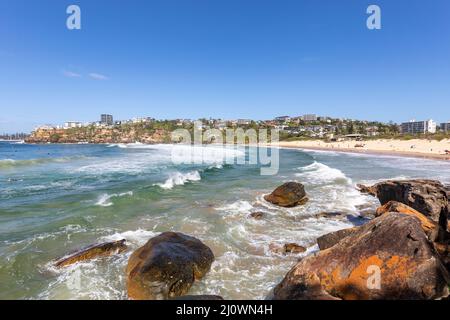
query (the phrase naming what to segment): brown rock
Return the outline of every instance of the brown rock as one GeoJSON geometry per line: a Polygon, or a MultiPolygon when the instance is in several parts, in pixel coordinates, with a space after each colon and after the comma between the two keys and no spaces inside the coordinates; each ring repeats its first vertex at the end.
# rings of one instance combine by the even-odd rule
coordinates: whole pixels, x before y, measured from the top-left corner
{"type": "Polygon", "coordinates": [[[317,242],[320,250],[324,250],[332,247],[344,238],[350,235],[357,230],[359,229],[357,228],[348,228],[350,229],[345,229],[339,230],[335,232],[329,233],[317,238],[317,242]]]}
{"type": "Polygon", "coordinates": [[[289,253],[296,254],[302,253],[306,251],[306,248],[295,243],[289,243],[284,245],[284,253],[287,254],[289,253]]]}
{"type": "Polygon", "coordinates": [[[263,212],[254,212],[250,214],[249,217],[253,218],[257,220],[258,220],[262,219],[265,215],[265,213],[263,212]]]}
{"type": "Polygon", "coordinates": [[[377,196],[376,191],[377,193],[376,188],[367,186],[361,184],[357,184],[357,186],[358,190],[362,193],[367,194],[374,196],[377,196]]]}
{"type": "Polygon", "coordinates": [[[409,215],[397,213],[390,213],[381,216],[364,225],[332,247],[300,261],[291,269],[280,284],[276,286],[273,292],[273,299],[315,299],[318,292],[324,294],[343,299],[433,299],[443,297],[448,294],[448,274],[435,251],[428,240],[417,218],[409,215]],[[378,268],[380,275],[380,287],[376,285],[375,273],[378,268]]]}
{"type": "Polygon", "coordinates": [[[126,240],[120,240],[118,241],[110,242],[99,244],[92,245],[70,254],[58,260],[54,265],[59,268],[71,265],[78,262],[84,261],[101,257],[109,256],[114,254],[121,253],[127,249],[126,243],[125,245],[126,240]]]}
{"type": "Polygon", "coordinates": [[[209,271],[214,258],[212,251],[198,239],[180,233],[170,232],[166,232],[149,240],[144,246],[140,248],[132,254],[129,260],[126,273],[128,278],[127,284],[128,294],[129,298],[139,300],[156,300],[167,299],[185,295],[196,280],[200,279],[209,271]]]}
{"type": "Polygon", "coordinates": [[[401,213],[410,215],[418,218],[421,224],[422,228],[429,237],[433,242],[435,240],[439,231],[438,228],[438,224],[416,210],[402,203],[394,201],[391,201],[378,208],[376,212],[376,216],[380,216],[386,213],[393,212],[401,213]]]}
{"type": "Polygon", "coordinates": [[[450,244],[438,243],[434,243],[435,250],[437,251],[441,258],[442,262],[446,268],[449,273],[450,271],[450,244]]]}
{"type": "Polygon", "coordinates": [[[176,297],[170,300],[184,300],[189,301],[198,300],[202,301],[213,300],[224,300],[223,297],[216,295],[188,295],[184,296],[176,297]]]}
{"type": "Polygon", "coordinates": [[[269,244],[269,248],[272,252],[285,255],[290,254],[297,254],[305,252],[307,250],[306,248],[295,243],[288,243],[281,246],[277,244],[273,243],[269,244]]]}
{"type": "Polygon", "coordinates": [[[285,289],[290,291],[288,292],[284,292],[281,298],[280,293],[277,286],[269,295],[267,299],[274,300],[343,300],[333,296],[324,290],[319,277],[314,273],[309,274],[301,274],[301,279],[297,279],[300,284],[297,286],[293,286],[285,289]]]}
{"type": "Polygon", "coordinates": [[[277,188],[270,194],[263,197],[265,200],[273,204],[283,207],[293,207],[304,204],[308,201],[303,185],[299,183],[293,182],[288,182],[277,188]]]}
{"type": "Polygon", "coordinates": [[[449,202],[448,198],[449,194],[449,190],[438,181],[432,180],[416,180],[394,181],[393,180],[379,183],[370,188],[376,188],[376,194],[382,205],[384,205],[390,201],[395,201],[403,203],[429,217],[435,222],[439,222],[439,218],[442,210],[444,208],[448,210],[449,202]]]}

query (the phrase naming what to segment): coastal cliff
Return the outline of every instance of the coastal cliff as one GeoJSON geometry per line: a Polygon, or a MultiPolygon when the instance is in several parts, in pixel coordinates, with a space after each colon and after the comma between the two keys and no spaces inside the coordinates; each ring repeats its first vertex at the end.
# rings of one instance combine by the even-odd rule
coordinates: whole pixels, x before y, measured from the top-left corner
{"type": "Polygon", "coordinates": [[[127,126],[105,127],[97,127],[91,126],[90,127],[63,129],[51,128],[41,128],[34,131],[31,134],[25,141],[28,143],[111,143],[133,143],[137,142],[150,144],[170,142],[170,131],[164,128],[152,128],[141,126],[127,126]]]}

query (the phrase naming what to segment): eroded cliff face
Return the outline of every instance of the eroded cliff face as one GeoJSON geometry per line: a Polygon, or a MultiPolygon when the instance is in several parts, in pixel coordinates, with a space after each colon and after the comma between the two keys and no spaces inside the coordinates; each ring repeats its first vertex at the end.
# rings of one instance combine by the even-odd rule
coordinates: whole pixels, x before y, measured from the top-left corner
{"type": "Polygon", "coordinates": [[[87,127],[85,128],[61,129],[39,129],[33,132],[26,140],[27,143],[133,143],[138,142],[151,144],[158,143],[170,143],[170,132],[164,129],[146,130],[139,130],[132,128],[122,129],[124,128],[105,128],[87,127]]]}

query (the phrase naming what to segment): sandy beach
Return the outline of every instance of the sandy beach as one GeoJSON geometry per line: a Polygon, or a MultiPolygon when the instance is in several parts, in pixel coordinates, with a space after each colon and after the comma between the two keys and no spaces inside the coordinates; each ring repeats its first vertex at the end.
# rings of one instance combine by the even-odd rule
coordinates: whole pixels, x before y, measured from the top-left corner
{"type": "Polygon", "coordinates": [[[371,154],[378,154],[402,156],[425,158],[444,160],[450,160],[450,154],[446,154],[446,150],[450,150],[450,139],[441,140],[441,141],[417,139],[411,140],[395,140],[379,139],[381,140],[361,141],[326,142],[321,140],[301,141],[293,141],[289,142],[285,141],[281,141],[278,145],[285,148],[298,148],[316,150],[324,150],[340,152],[364,153],[371,154]]]}

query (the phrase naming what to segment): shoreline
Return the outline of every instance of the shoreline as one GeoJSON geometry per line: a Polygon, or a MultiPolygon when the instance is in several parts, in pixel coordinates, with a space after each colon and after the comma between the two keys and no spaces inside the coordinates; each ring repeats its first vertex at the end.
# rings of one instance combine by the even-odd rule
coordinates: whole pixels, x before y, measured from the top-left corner
{"type": "Polygon", "coordinates": [[[280,143],[279,147],[286,149],[296,149],[308,151],[316,151],[335,152],[352,154],[380,155],[401,157],[418,158],[434,160],[450,161],[450,155],[441,155],[433,154],[417,153],[398,151],[393,151],[371,150],[357,150],[359,149],[352,150],[340,148],[341,149],[335,148],[314,147],[312,146],[307,147],[293,146],[282,146],[280,143]]]}
{"type": "MultiPolygon", "coordinates": [[[[447,155],[429,152],[420,152],[393,150],[387,150],[368,148],[360,148],[352,147],[344,148],[335,146],[336,143],[325,143],[322,141],[297,141],[293,142],[281,141],[275,144],[268,144],[265,146],[272,146],[287,149],[294,149],[315,151],[334,152],[354,154],[380,155],[402,157],[417,158],[433,160],[450,161],[450,154],[447,155]]],[[[121,144],[119,143],[35,143],[25,142],[25,144],[38,145],[52,145],[56,144],[65,145],[98,145],[121,144]]],[[[172,143],[136,143],[138,144],[147,145],[168,144],[172,143]]],[[[382,140],[373,140],[376,142],[380,142],[382,140]]],[[[422,140],[419,142],[427,142],[427,140],[422,140]]],[[[135,143],[123,143],[126,144],[137,144],[135,143]]]]}
{"type": "MultiPolygon", "coordinates": [[[[322,141],[286,142],[282,141],[276,144],[279,148],[293,149],[317,151],[333,152],[374,155],[378,155],[402,157],[416,158],[446,161],[450,161],[450,154],[447,155],[443,154],[428,152],[409,151],[401,150],[386,150],[367,147],[362,148],[350,147],[339,147],[335,145],[337,143],[330,143],[326,144],[322,141]]],[[[422,143],[428,142],[427,140],[423,140],[422,143]]],[[[378,143],[381,141],[374,140],[378,143]]],[[[395,143],[392,140],[391,143],[395,143]]]]}

